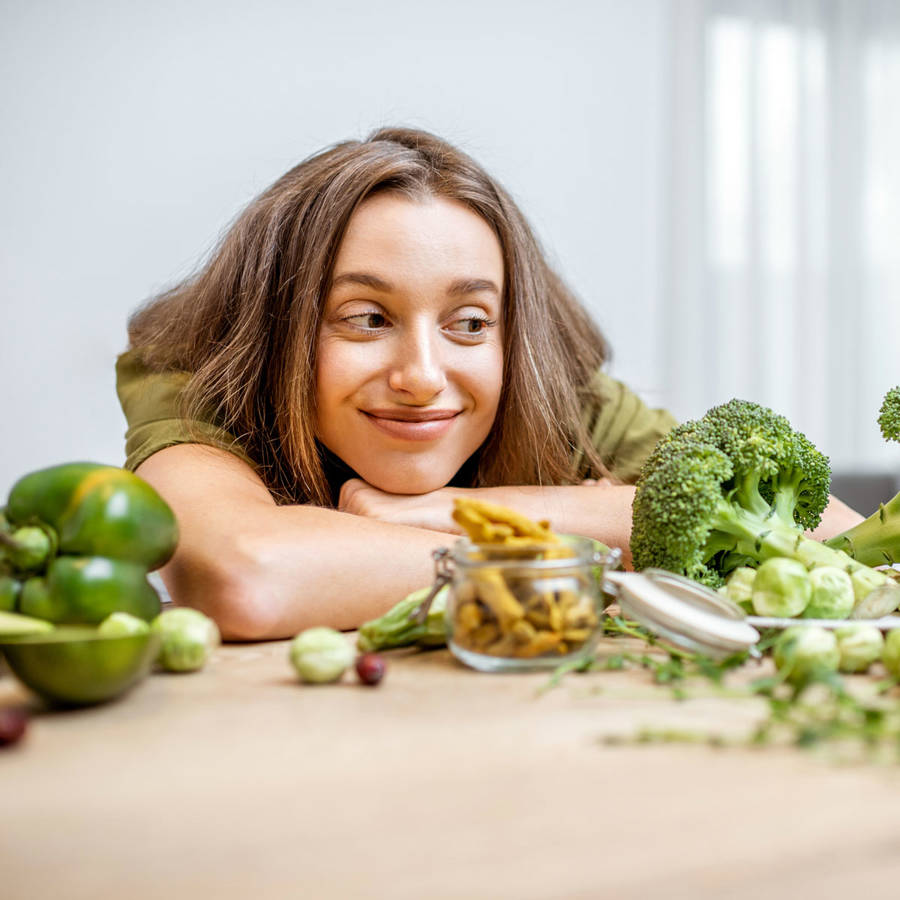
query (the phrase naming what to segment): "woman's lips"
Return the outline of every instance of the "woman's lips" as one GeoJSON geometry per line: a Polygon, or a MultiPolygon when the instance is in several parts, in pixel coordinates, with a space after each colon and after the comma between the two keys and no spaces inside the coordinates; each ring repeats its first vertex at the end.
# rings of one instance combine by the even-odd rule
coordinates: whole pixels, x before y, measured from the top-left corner
{"type": "Polygon", "coordinates": [[[448,432],[459,412],[458,410],[400,410],[396,411],[382,410],[374,410],[370,411],[360,410],[369,422],[382,432],[394,438],[412,441],[430,441],[440,438],[448,432]]]}

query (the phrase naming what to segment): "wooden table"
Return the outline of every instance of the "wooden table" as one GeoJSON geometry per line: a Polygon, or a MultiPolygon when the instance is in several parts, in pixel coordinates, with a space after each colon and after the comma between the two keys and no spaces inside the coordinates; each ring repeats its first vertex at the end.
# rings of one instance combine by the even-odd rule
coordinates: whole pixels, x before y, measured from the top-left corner
{"type": "MultiPolygon", "coordinates": [[[[287,642],[224,646],[201,674],[155,674],[118,702],[85,710],[37,714],[23,742],[0,753],[3,825],[0,834],[0,896],[6,900],[205,897],[228,898],[627,898],[893,897],[900,886],[900,769],[872,766],[839,767],[795,749],[717,749],[704,746],[607,746],[601,737],[645,725],[709,726],[740,734],[763,713],[757,702],[706,697],[678,703],[651,685],[645,672],[602,672],[571,676],[550,692],[545,674],[485,675],[464,669],[445,652],[394,651],[382,685],[304,686],[295,680],[287,662],[287,642]]],[[[0,679],[0,703],[25,696],[8,674],[0,679]]]]}

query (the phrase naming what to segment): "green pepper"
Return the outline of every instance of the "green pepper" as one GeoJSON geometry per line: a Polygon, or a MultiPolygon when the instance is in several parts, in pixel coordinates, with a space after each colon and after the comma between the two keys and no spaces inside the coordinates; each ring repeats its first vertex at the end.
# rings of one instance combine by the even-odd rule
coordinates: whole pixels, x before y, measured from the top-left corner
{"type": "MultiPolygon", "coordinates": [[[[170,559],[177,541],[177,524],[171,509],[148,483],[124,469],[92,463],[69,463],[29,473],[12,486],[0,526],[0,573],[16,581],[26,579],[15,605],[20,612],[59,623],[97,624],[113,612],[122,611],[150,620],[160,612],[159,596],[147,580],[147,573],[170,559]]],[[[0,596],[0,605],[9,604],[0,596]]]]}
{"type": "Polygon", "coordinates": [[[8,574],[2,573],[0,576],[0,611],[12,612],[16,609],[22,586],[21,581],[8,574]]]}
{"type": "Polygon", "coordinates": [[[120,468],[92,463],[68,463],[30,473],[15,483],[9,495],[5,515],[12,525],[24,525],[38,521],[53,528],[57,535],[60,554],[97,555],[143,563],[150,571],[165,563],[173,553],[177,538],[177,525],[172,511],[152,487],[133,473],[120,468]]]}
{"type": "Polygon", "coordinates": [[[139,563],[100,557],[83,557],[59,556],[50,563],[45,577],[34,577],[25,581],[19,600],[19,610],[22,614],[61,624],[98,624],[113,612],[120,611],[129,613],[149,621],[161,612],[159,597],[146,578],[146,569],[139,563]]]}

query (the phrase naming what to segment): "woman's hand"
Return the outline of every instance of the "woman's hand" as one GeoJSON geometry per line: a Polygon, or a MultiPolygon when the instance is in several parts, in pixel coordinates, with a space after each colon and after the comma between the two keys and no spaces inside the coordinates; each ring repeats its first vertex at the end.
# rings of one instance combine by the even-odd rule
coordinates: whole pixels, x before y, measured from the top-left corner
{"type": "Polygon", "coordinates": [[[462,533],[452,518],[453,497],[462,495],[471,491],[463,488],[444,488],[418,495],[405,495],[388,493],[373,487],[361,479],[350,479],[342,485],[337,507],[340,511],[391,523],[456,534],[462,533]]]}
{"type": "Polygon", "coordinates": [[[465,495],[512,508],[534,521],[547,520],[554,531],[589,536],[622,550],[626,566],[630,561],[629,541],[631,526],[631,506],[634,494],[634,486],[615,484],[607,480],[590,480],[578,485],[556,486],[512,486],[477,488],[445,488],[419,495],[400,495],[383,492],[358,478],[345,483],[341,489],[338,507],[341,511],[397,525],[403,525],[455,534],[462,533],[452,518],[453,497],[465,495]]]}

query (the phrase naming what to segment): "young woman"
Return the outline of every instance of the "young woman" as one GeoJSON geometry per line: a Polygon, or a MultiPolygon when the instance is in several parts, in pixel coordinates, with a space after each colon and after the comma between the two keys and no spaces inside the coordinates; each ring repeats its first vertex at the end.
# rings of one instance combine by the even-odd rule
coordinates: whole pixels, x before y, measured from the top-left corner
{"type": "MultiPolygon", "coordinates": [[[[621,384],[601,372],[607,345],[586,312],[548,266],[522,214],[502,188],[466,155],[427,132],[384,128],[365,140],[342,143],[299,164],[248,206],[199,273],[147,305],[130,320],[130,350],[118,359],[118,392],[128,423],[126,464],[158,489],[178,516],[181,534],[177,553],[161,574],[176,602],[204,609],[230,639],[283,638],[315,623],[352,629],[432,579],[431,549],[452,541],[451,497],[466,491],[550,521],[556,530],[584,534],[627,549],[634,479],[657,439],[675,424],[667,412],[649,409],[621,384]]],[[[839,531],[854,513],[830,509],[831,531],[839,531]]]]}

